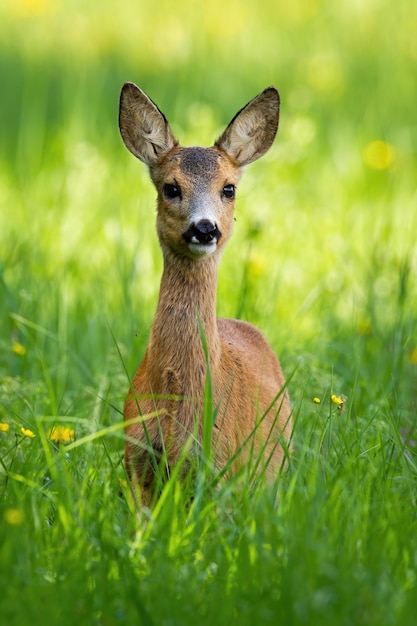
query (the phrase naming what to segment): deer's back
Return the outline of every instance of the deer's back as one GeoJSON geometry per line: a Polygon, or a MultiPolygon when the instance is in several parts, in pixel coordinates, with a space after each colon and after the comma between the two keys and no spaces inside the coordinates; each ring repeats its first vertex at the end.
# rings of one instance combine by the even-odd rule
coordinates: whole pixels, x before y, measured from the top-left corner
{"type": "Polygon", "coordinates": [[[284,378],[279,361],[262,332],[250,323],[239,320],[218,318],[218,328],[219,334],[225,345],[235,354],[236,357],[244,361],[255,379],[258,379],[258,385],[269,387],[269,386],[280,389],[284,384],[284,378]]]}
{"type": "Polygon", "coordinates": [[[226,387],[228,378],[233,389],[231,396],[235,404],[232,410],[225,409],[224,416],[224,422],[228,428],[239,430],[247,434],[252,431],[257,422],[261,422],[261,429],[265,435],[271,430],[289,436],[290,428],[289,420],[290,412],[290,405],[287,392],[280,390],[284,387],[285,382],[280,363],[262,332],[249,323],[232,319],[218,319],[218,329],[223,345],[223,363],[220,369],[224,378],[223,383],[217,383],[219,387],[226,387]]]}

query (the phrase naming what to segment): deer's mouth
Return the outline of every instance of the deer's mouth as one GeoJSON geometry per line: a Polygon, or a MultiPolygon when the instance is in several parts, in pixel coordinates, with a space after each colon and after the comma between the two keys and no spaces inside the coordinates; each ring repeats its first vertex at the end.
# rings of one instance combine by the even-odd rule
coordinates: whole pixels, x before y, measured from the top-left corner
{"type": "Polygon", "coordinates": [[[197,243],[189,243],[188,246],[189,251],[191,252],[193,256],[202,256],[211,254],[215,251],[217,247],[217,241],[211,241],[213,242],[201,244],[197,243]]]}

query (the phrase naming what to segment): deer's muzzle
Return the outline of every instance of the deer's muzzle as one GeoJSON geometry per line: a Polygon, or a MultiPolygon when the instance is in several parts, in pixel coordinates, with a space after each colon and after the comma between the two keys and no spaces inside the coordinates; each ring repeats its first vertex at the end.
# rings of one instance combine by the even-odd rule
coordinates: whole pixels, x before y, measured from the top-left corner
{"type": "Polygon", "coordinates": [[[193,223],[183,234],[184,240],[189,244],[196,244],[200,245],[217,243],[222,235],[216,224],[213,224],[210,220],[204,219],[200,219],[197,223],[193,223]]]}

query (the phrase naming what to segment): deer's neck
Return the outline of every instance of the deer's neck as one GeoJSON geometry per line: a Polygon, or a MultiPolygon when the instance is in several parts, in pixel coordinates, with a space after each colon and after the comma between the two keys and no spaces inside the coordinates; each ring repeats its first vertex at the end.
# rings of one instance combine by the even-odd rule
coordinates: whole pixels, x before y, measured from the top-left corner
{"type": "Polygon", "coordinates": [[[177,390],[181,393],[189,393],[200,387],[206,371],[206,360],[201,336],[203,331],[207,343],[210,362],[213,368],[220,358],[220,344],[217,327],[216,312],[217,268],[218,262],[215,256],[196,261],[173,259],[165,256],[163,275],[161,281],[159,300],[152,328],[147,355],[150,381],[154,389],[164,393],[164,380],[167,376],[181,381],[181,385],[190,388],[177,390]]]}

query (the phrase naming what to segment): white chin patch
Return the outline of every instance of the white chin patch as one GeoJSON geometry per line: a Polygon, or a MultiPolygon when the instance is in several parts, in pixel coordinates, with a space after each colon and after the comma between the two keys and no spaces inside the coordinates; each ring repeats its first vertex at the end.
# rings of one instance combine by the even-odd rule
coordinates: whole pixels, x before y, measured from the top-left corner
{"type": "Polygon", "coordinates": [[[217,239],[205,244],[191,241],[188,246],[190,251],[195,255],[201,256],[211,254],[216,250],[217,246],[217,239]]]}

